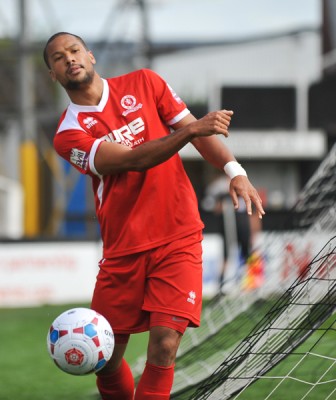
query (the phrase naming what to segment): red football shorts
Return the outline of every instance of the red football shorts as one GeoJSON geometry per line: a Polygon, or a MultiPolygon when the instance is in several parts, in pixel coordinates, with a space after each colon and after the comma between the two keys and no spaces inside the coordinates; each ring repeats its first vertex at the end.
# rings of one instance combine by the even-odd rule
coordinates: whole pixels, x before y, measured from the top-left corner
{"type": "Polygon", "coordinates": [[[143,252],[111,259],[101,259],[91,306],[95,310],[107,318],[116,334],[126,334],[137,333],[149,330],[150,324],[150,312],[169,314],[172,318],[173,323],[180,318],[189,320],[188,326],[199,326],[202,303],[202,232],[198,232],[191,235],[160,247],[143,252]]]}

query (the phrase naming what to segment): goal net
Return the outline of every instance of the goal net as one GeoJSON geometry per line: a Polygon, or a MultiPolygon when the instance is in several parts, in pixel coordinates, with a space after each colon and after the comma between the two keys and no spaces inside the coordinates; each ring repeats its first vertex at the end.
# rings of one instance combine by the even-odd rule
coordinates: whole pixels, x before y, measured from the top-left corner
{"type": "MultiPolygon", "coordinates": [[[[334,311],[336,302],[336,237],[327,243],[321,251],[308,266],[303,275],[299,276],[265,315],[255,327],[236,347],[210,377],[205,380],[196,390],[190,399],[216,399],[225,400],[248,386],[275,366],[289,354],[293,354],[298,346],[302,343],[326,321],[332,316],[328,326],[324,329],[334,333],[335,319],[332,315],[334,311]]],[[[334,379],[330,395],[336,390],[336,379],[334,379]]],[[[330,357],[334,364],[336,360],[328,354],[318,356],[330,357]]],[[[316,343],[311,346],[314,348],[316,343]]]]}
{"type": "MultiPolygon", "coordinates": [[[[326,346],[321,346],[325,338],[330,339],[331,334],[335,343],[335,322],[333,313],[335,304],[335,261],[336,207],[335,203],[336,193],[336,145],[303,190],[294,209],[296,229],[284,232],[266,232],[254,250],[257,255],[259,269],[263,270],[262,284],[254,286],[245,286],[246,276],[229,292],[220,292],[204,306],[201,328],[188,329],[184,336],[177,357],[172,399],[228,399],[233,398],[250,399],[285,398],[289,396],[267,397],[279,392],[275,385],[276,380],[282,388],[288,382],[300,383],[308,394],[314,386],[314,399],[328,399],[329,394],[336,388],[335,380],[329,378],[334,373],[335,347],[328,339],[326,346]],[[292,357],[301,358],[294,367],[292,360],[289,365],[280,369],[277,376],[267,377],[292,357]],[[320,391],[326,379],[331,381],[326,396],[316,398],[316,389],[320,391]],[[249,391],[256,387],[260,389],[252,395],[249,391]],[[272,382],[268,386],[264,384],[260,390],[261,382],[272,382]],[[307,374],[307,360],[309,360],[309,380],[307,374]],[[315,367],[312,357],[319,366],[315,367]],[[310,347],[302,349],[308,343],[310,347]]],[[[137,379],[143,371],[144,359],[140,359],[131,367],[137,379]]],[[[290,398],[294,399],[309,398],[299,394],[290,398]]]]}

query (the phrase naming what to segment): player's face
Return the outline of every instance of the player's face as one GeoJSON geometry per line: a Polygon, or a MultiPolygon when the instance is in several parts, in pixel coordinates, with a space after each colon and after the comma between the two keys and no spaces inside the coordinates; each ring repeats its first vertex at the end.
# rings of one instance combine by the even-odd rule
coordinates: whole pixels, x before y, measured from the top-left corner
{"type": "Polygon", "coordinates": [[[59,82],[66,90],[76,90],[92,82],[94,74],[94,69],[95,59],[92,53],[86,49],[83,45],[77,38],[70,35],[63,35],[56,38],[49,44],[47,49],[48,59],[50,66],[50,74],[52,79],[59,82]]]}

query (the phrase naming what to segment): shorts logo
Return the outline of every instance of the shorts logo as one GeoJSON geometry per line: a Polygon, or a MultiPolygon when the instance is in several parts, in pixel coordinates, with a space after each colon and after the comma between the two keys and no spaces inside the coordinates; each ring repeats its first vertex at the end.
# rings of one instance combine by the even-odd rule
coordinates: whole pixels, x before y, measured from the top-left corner
{"type": "Polygon", "coordinates": [[[134,96],[130,95],[125,95],[121,100],[121,105],[126,111],[123,112],[122,115],[125,116],[132,112],[134,112],[142,108],[142,103],[140,103],[137,105],[136,99],[134,96]]]}
{"type": "Polygon", "coordinates": [[[84,119],[83,122],[88,129],[92,127],[93,126],[99,122],[92,117],[88,117],[84,119]]]}
{"type": "Polygon", "coordinates": [[[88,154],[85,152],[78,149],[73,148],[72,150],[71,148],[70,161],[71,163],[75,165],[84,170],[87,170],[88,164],[88,154]]]}
{"type": "Polygon", "coordinates": [[[194,291],[190,291],[189,294],[189,298],[188,296],[187,302],[189,302],[193,304],[195,304],[196,294],[194,291]]]}
{"type": "Polygon", "coordinates": [[[182,322],[186,321],[186,319],[177,317],[175,316],[173,316],[172,319],[172,321],[177,322],[182,322]]]}

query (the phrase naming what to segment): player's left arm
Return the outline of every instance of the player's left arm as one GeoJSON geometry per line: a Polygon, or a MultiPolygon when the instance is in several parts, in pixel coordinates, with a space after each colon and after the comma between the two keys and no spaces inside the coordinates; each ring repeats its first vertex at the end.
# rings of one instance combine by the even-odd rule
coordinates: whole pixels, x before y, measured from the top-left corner
{"type": "MultiPolygon", "coordinates": [[[[265,214],[259,194],[249,180],[243,168],[241,168],[236,159],[228,147],[216,136],[210,136],[208,137],[199,137],[193,140],[192,143],[204,159],[217,168],[226,172],[231,177],[230,188],[230,194],[235,208],[237,209],[239,205],[238,200],[239,196],[243,198],[246,204],[247,214],[252,215],[252,205],[253,203],[260,219],[265,214]]],[[[196,118],[191,114],[190,114],[173,126],[173,129],[178,129],[196,120],[196,118]]]]}

